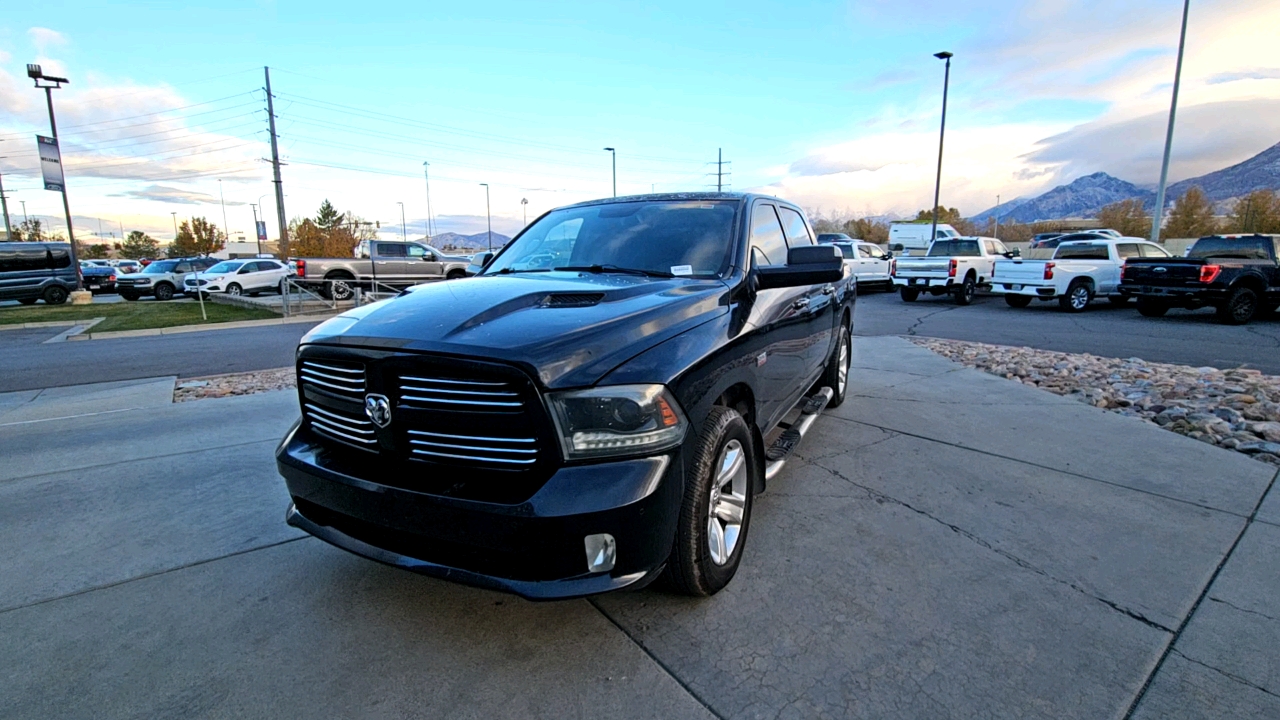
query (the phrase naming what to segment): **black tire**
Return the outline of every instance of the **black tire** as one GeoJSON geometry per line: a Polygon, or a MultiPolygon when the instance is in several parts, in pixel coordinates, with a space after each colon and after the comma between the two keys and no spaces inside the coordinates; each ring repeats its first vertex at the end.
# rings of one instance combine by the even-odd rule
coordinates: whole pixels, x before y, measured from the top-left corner
{"type": "Polygon", "coordinates": [[[1251,321],[1257,313],[1260,305],[1258,293],[1249,287],[1238,287],[1231,290],[1226,299],[1217,309],[1217,318],[1220,323],[1231,325],[1244,325],[1251,321]]]}
{"type": "Polygon", "coordinates": [[[277,293],[283,296],[283,295],[287,294],[288,282],[286,279],[282,279],[276,288],[277,293]]]}
{"type": "Polygon", "coordinates": [[[976,280],[971,276],[966,276],[962,283],[952,291],[954,300],[957,305],[966,306],[972,303],[976,293],[976,280]]]}
{"type": "Polygon", "coordinates": [[[1029,306],[1033,298],[1029,296],[1007,293],[1003,296],[1007,305],[1013,308],[1025,308],[1029,306]]]}
{"type": "Polygon", "coordinates": [[[52,285],[47,287],[42,296],[45,302],[50,305],[60,305],[66,302],[69,294],[67,290],[61,286],[57,285],[52,285]]]}
{"type": "Polygon", "coordinates": [[[446,280],[453,280],[460,279],[466,277],[466,270],[456,269],[449,272],[446,276],[446,280]]]}
{"type": "Polygon", "coordinates": [[[899,290],[900,297],[905,302],[914,302],[918,299],[920,292],[918,289],[906,287],[901,287],[899,290]]]}
{"type": "Polygon", "coordinates": [[[127,301],[137,301],[141,297],[135,294],[127,293],[120,293],[122,298],[127,301]]]}
{"type": "Polygon", "coordinates": [[[227,286],[226,290],[226,294],[230,296],[237,297],[241,296],[243,294],[243,290],[241,286],[237,283],[232,283],[227,286]]]}
{"type": "Polygon", "coordinates": [[[850,327],[848,323],[842,323],[838,331],[837,344],[827,362],[827,366],[819,382],[819,386],[831,387],[833,391],[832,399],[828,403],[827,408],[835,408],[842,404],[846,396],[852,352],[850,327]]]}
{"type": "Polygon", "coordinates": [[[40,298],[24,298],[19,300],[20,304],[25,305],[34,305],[40,298]]]}
{"type": "Polygon", "coordinates": [[[1140,314],[1145,317],[1162,317],[1167,313],[1170,308],[1169,304],[1157,300],[1145,297],[1139,297],[1137,306],[1140,314]]]}
{"type": "Polygon", "coordinates": [[[330,282],[325,284],[324,291],[324,295],[329,299],[337,301],[342,301],[350,299],[354,296],[353,281],[355,279],[344,273],[340,273],[326,277],[330,282]]]}
{"type": "Polygon", "coordinates": [[[1084,312],[1095,295],[1090,284],[1081,280],[1075,280],[1068,287],[1066,293],[1058,298],[1059,307],[1065,312],[1074,313],[1084,312]]]}
{"type": "Polygon", "coordinates": [[[252,291],[248,293],[248,297],[254,298],[258,297],[261,295],[261,291],[252,291]]]}
{"type": "Polygon", "coordinates": [[[741,560],[749,530],[754,488],[759,480],[760,464],[751,431],[740,414],[732,408],[717,406],[712,408],[701,428],[696,448],[688,469],[683,501],[677,523],[676,535],[665,573],[672,587],[683,594],[698,596],[709,596],[724,588],[734,576],[741,560]],[[726,453],[735,443],[745,465],[746,474],[740,525],[733,547],[722,564],[715,562],[710,547],[710,524],[719,520],[710,515],[713,487],[726,453]]]}
{"type": "Polygon", "coordinates": [[[156,300],[161,301],[167,301],[173,299],[175,292],[174,287],[168,283],[160,283],[154,287],[154,295],[156,300]]]}
{"type": "Polygon", "coordinates": [[[1112,295],[1107,298],[1111,304],[1117,306],[1127,306],[1132,296],[1126,295],[1112,295]]]}

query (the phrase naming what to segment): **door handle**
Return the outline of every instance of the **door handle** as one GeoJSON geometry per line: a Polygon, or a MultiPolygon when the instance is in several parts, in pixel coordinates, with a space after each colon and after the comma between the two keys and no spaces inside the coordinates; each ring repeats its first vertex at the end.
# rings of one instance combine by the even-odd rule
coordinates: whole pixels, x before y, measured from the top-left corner
{"type": "Polygon", "coordinates": [[[830,285],[825,285],[822,289],[823,294],[834,296],[836,292],[834,287],[830,285]]]}

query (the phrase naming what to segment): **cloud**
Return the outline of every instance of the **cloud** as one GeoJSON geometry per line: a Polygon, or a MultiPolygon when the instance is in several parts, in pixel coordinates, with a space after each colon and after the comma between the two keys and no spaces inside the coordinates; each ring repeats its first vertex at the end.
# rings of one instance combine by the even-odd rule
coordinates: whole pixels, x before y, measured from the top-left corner
{"type": "MultiPolygon", "coordinates": [[[[113,197],[120,197],[169,203],[196,205],[205,204],[220,205],[220,198],[210,194],[154,184],[143,188],[112,194],[113,197]]],[[[243,206],[247,203],[238,201],[225,201],[226,206],[243,206]]]]}
{"type": "Polygon", "coordinates": [[[43,55],[47,54],[48,50],[54,47],[66,46],[67,40],[64,35],[54,30],[42,27],[32,27],[27,32],[39,55],[43,55]]]}
{"type": "Polygon", "coordinates": [[[1221,73],[1208,77],[1205,82],[1211,85],[1235,82],[1243,80],[1273,80],[1280,79],[1280,68],[1261,68],[1255,69],[1221,73]]]}

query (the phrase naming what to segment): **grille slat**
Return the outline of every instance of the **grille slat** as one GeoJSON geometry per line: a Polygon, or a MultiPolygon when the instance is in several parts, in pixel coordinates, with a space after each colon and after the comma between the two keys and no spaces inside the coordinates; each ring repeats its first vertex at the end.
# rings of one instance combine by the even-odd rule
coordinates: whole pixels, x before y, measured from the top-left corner
{"type": "MultiPolygon", "coordinates": [[[[339,442],[371,452],[377,452],[378,441],[374,425],[361,413],[348,412],[332,406],[332,400],[323,407],[315,403],[303,401],[303,412],[311,427],[318,432],[339,442]]],[[[299,363],[299,383],[305,394],[308,388],[359,403],[363,402],[366,385],[364,366],[354,364],[344,365],[329,361],[323,363],[307,359],[299,363]]]]}
{"type": "Polygon", "coordinates": [[[454,411],[470,409],[477,412],[516,412],[524,407],[518,387],[509,382],[450,378],[432,378],[415,375],[405,375],[400,378],[400,398],[404,404],[428,408],[443,406],[454,411]]]}

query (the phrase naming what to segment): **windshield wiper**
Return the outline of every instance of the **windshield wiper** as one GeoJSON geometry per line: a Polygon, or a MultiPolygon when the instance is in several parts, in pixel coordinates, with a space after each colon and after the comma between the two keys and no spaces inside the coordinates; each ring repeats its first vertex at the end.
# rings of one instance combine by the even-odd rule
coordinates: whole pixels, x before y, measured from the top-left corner
{"type": "Polygon", "coordinates": [[[671,278],[676,276],[669,272],[629,268],[624,268],[614,265],[604,265],[596,264],[587,266],[566,266],[554,268],[557,271],[575,271],[595,273],[611,273],[636,275],[659,278],[671,278]]]}
{"type": "Polygon", "coordinates": [[[551,268],[537,268],[515,269],[509,267],[505,267],[492,274],[508,274],[521,273],[544,272],[550,272],[551,268]]]}

